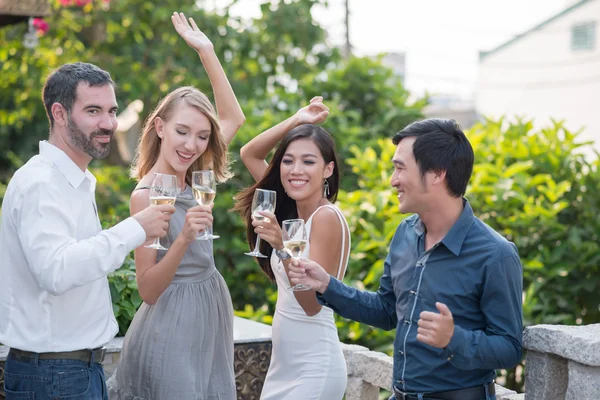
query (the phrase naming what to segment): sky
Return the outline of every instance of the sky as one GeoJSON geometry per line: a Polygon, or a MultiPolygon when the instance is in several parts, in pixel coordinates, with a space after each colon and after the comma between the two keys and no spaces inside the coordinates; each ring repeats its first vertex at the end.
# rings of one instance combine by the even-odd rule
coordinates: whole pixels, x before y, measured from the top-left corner
{"type": "MultiPolygon", "coordinates": [[[[404,0],[350,0],[350,39],[355,55],[373,55],[384,52],[404,52],[406,56],[406,88],[418,95],[426,91],[433,94],[454,95],[467,100],[472,99],[480,50],[490,50],[561,11],[576,1],[571,0],[404,0]]],[[[342,45],[344,40],[344,0],[329,0],[329,8],[320,7],[314,10],[314,17],[329,34],[331,44],[342,45]]],[[[232,10],[233,14],[248,18],[260,15],[259,5],[263,0],[239,0],[232,10]]],[[[230,0],[208,0],[217,5],[229,4],[230,0]]]]}

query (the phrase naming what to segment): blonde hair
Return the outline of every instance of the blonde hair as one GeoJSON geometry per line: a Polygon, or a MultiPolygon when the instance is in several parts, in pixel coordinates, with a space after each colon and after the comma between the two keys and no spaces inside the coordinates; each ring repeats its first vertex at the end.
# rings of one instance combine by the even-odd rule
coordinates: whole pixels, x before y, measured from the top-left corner
{"type": "Polygon", "coordinates": [[[211,126],[211,132],[207,149],[186,171],[186,183],[191,184],[192,172],[198,170],[212,169],[218,182],[224,182],[232,176],[226,142],[221,134],[221,129],[215,109],[207,96],[197,89],[191,86],[186,86],[174,90],[161,100],[145,122],[139,141],[131,169],[131,176],[139,181],[148,173],[157,161],[160,153],[161,141],[155,127],[156,117],[166,121],[171,118],[176,107],[183,102],[199,111],[209,119],[211,126]]]}

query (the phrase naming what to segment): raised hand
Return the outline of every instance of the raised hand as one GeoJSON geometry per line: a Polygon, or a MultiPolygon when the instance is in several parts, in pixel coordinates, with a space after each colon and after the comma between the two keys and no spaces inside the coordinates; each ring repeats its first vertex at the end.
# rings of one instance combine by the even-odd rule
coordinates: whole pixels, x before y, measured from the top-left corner
{"type": "Polygon", "coordinates": [[[171,18],[174,26],[179,35],[185,40],[188,45],[198,52],[207,49],[213,49],[213,44],[208,38],[198,27],[192,17],[188,21],[183,13],[174,12],[171,18]]]}
{"type": "Polygon", "coordinates": [[[440,349],[447,347],[454,333],[454,324],[452,314],[447,306],[443,303],[437,302],[436,307],[440,313],[425,311],[421,312],[418,324],[417,339],[421,342],[440,349]]]}
{"type": "Polygon", "coordinates": [[[323,97],[317,96],[311,100],[309,105],[304,107],[297,111],[296,115],[299,124],[319,124],[324,122],[327,118],[329,114],[329,109],[323,102],[323,97]]]}

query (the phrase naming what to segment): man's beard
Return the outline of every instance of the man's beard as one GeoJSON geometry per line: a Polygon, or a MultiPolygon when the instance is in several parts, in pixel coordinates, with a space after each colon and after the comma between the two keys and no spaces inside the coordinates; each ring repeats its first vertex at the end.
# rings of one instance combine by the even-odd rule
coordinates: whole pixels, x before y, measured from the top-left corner
{"type": "Polygon", "coordinates": [[[105,143],[99,143],[95,146],[93,140],[95,136],[104,136],[108,135],[112,138],[114,132],[109,130],[98,130],[91,133],[88,137],[84,132],[79,129],[72,119],[70,115],[68,115],[68,134],[71,144],[81,150],[94,159],[104,159],[109,155],[111,142],[105,143]]]}

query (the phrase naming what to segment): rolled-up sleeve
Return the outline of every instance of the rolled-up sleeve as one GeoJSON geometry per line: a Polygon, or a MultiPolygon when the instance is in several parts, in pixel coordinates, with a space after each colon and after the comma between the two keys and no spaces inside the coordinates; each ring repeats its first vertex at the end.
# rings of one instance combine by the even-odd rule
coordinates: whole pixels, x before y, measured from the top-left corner
{"type": "Polygon", "coordinates": [[[396,298],[393,290],[390,269],[391,257],[389,254],[384,265],[384,273],[380,280],[380,286],[376,292],[362,291],[346,285],[338,280],[332,277],[325,293],[321,294],[317,294],[318,301],[343,317],[387,330],[395,329],[397,322],[397,317],[395,307],[396,298]]]}
{"type": "Polygon", "coordinates": [[[103,231],[88,239],[77,241],[72,234],[74,227],[68,209],[64,204],[63,196],[57,188],[46,182],[39,182],[28,186],[21,196],[19,238],[28,261],[29,268],[42,288],[55,295],[63,293],[75,287],[87,284],[103,277],[120,267],[128,253],[143,243],[146,238],[144,230],[135,219],[129,218],[113,227],[103,231]]]}

